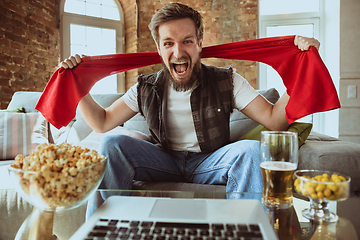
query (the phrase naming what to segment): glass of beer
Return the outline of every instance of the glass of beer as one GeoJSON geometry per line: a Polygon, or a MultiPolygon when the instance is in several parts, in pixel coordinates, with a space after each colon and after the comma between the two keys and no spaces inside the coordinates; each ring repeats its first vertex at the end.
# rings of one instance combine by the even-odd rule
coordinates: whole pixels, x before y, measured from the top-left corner
{"type": "Polygon", "coordinates": [[[293,203],[293,175],[298,163],[298,138],[297,133],[284,131],[261,131],[260,146],[260,164],[263,180],[263,188],[262,203],[267,207],[282,209],[290,208],[293,203]]]}

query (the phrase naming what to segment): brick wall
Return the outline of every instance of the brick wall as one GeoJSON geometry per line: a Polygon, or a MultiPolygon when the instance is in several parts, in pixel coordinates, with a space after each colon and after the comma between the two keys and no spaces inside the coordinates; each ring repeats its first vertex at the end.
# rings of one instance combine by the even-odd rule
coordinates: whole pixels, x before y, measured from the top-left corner
{"type": "Polygon", "coordinates": [[[59,0],[0,0],[0,95],[1,109],[6,108],[14,92],[19,91],[43,91],[45,85],[58,65],[60,53],[59,28],[59,0]]]}
{"type": "MultiPolygon", "coordinates": [[[[120,2],[123,9],[125,22],[125,52],[127,53],[138,52],[137,46],[138,38],[138,10],[136,1],[132,0],[121,0],[120,2]]],[[[125,77],[126,81],[125,84],[125,88],[128,89],[134,84],[135,80],[135,79],[138,75],[138,69],[136,69],[125,72],[125,77]]]]}
{"type": "MultiPolygon", "coordinates": [[[[200,12],[204,18],[205,26],[205,32],[203,46],[208,46],[245,40],[254,39],[257,37],[257,0],[199,0],[195,1],[191,0],[180,0],[179,2],[191,6],[200,12]]],[[[156,51],[156,47],[149,30],[148,25],[154,13],[159,9],[172,1],[168,0],[148,1],[138,0],[139,38],[137,42],[137,48],[139,52],[152,51],[156,51]]],[[[236,71],[246,78],[250,82],[252,86],[256,88],[257,66],[255,62],[218,59],[204,59],[203,62],[207,64],[212,64],[221,67],[226,67],[231,65],[238,70],[236,71]]],[[[161,69],[161,65],[144,67],[137,71],[141,74],[148,74],[161,69]]],[[[128,79],[128,84],[132,85],[134,80],[128,79]]]]}
{"type": "MultiPolygon", "coordinates": [[[[42,91],[50,77],[57,68],[60,61],[59,9],[59,0],[0,0],[0,106],[1,110],[6,108],[14,92],[19,91],[42,91]]],[[[257,0],[199,0],[195,1],[187,0],[178,1],[189,5],[201,12],[205,21],[205,33],[203,46],[207,46],[243,40],[255,39],[257,35],[257,0]]],[[[133,52],[156,51],[156,47],[147,26],[154,13],[163,6],[171,2],[167,0],[159,0],[155,1],[145,0],[119,0],[123,9],[125,20],[125,46],[126,52],[133,52]]],[[[205,63],[223,67],[231,65],[255,87],[257,74],[256,63],[221,59],[204,59],[205,63]]],[[[126,89],[133,85],[138,74],[149,74],[160,69],[161,65],[155,65],[126,72],[126,89]]]]}

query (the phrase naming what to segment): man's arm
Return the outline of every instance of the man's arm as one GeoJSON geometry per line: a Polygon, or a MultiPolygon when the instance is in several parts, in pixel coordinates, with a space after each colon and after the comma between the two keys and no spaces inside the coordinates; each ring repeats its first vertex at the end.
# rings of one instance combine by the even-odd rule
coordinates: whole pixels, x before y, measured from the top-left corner
{"type": "MultiPolygon", "coordinates": [[[[115,101],[112,105],[105,109],[103,108],[97,103],[96,103],[89,93],[80,100],[80,101],[78,106],[85,120],[95,132],[106,132],[122,124],[128,120],[136,114],[131,108],[126,105],[122,98],[115,101]]],[[[81,61],[81,57],[77,54],[74,56],[72,56],[62,62],[60,66],[66,69],[68,68],[71,69],[77,66],[81,61]]]]}
{"type": "Polygon", "coordinates": [[[247,105],[242,111],[245,115],[262,125],[271,130],[279,130],[279,131],[287,129],[289,125],[286,119],[285,114],[286,114],[285,109],[289,99],[289,96],[286,92],[274,105],[268,101],[261,95],[258,96],[247,105]]]}
{"type": "Polygon", "coordinates": [[[121,125],[131,118],[136,114],[133,110],[126,105],[122,98],[117,100],[106,109],[103,108],[94,101],[90,94],[87,94],[79,103],[79,107],[82,114],[85,120],[94,131],[99,132],[106,132],[116,127],[117,126],[121,125]]]}

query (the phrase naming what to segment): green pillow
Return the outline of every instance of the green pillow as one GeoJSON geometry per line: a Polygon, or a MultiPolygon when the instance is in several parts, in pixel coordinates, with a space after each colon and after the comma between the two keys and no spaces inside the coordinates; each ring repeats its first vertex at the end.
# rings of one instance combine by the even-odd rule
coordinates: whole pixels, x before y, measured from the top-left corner
{"type": "Polygon", "coordinates": [[[21,113],[25,113],[25,108],[24,107],[20,107],[15,109],[10,110],[6,109],[4,110],[0,110],[0,112],[10,112],[21,113]]]}
{"type": "MultiPolygon", "coordinates": [[[[293,122],[293,123],[288,126],[290,127],[286,130],[292,132],[297,132],[298,134],[298,143],[299,147],[303,144],[309,135],[312,129],[312,124],[310,123],[293,122]]],[[[262,125],[258,125],[258,126],[254,128],[241,137],[239,140],[246,140],[244,139],[253,140],[260,140],[260,133],[263,131],[270,131],[262,125]]]]}

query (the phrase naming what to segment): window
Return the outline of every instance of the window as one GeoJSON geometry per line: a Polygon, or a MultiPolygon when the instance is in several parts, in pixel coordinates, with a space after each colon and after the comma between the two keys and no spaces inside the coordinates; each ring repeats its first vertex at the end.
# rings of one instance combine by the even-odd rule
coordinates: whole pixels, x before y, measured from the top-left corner
{"type": "MultiPolygon", "coordinates": [[[[61,15],[62,50],[61,59],[65,59],[69,56],[76,54],[82,54],[90,56],[120,53],[124,53],[124,25],[123,16],[120,4],[117,0],[62,0],[60,9],[61,15]]],[[[90,92],[92,94],[125,92],[125,86],[124,73],[109,76],[97,82],[90,92]]]]}
{"type": "Polygon", "coordinates": [[[300,4],[298,1],[292,0],[259,0],[259,12],[261,16],[278,15],[284,14],[305,13],[309,13],[311,12],[316,13],[320,11],[320,6],[321,0],[302,0],[300,4]]]}
{"type": "Polygon", "coordinates": [[[67,0],[65,3],[64,11],[70,13],[72,13],[82,15],[108,19],[112,20],[116,20],[120,21],[121,20],[120,16],[119,7],[114,0],[67,0]]]}

